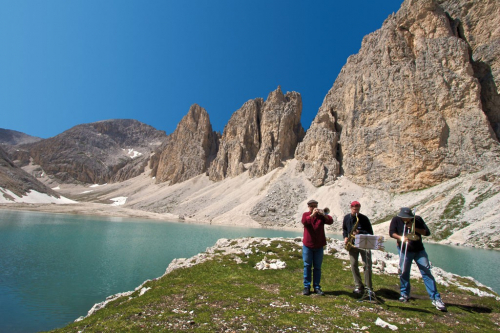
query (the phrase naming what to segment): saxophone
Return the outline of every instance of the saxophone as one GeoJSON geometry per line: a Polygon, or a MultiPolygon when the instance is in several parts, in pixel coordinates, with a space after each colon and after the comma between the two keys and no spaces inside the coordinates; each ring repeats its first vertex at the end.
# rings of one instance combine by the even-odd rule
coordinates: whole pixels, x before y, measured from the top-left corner
{"type": "Polygon", "coordinates": [[[345,245],[345,249],[348,251],[354,246],[355,234],[359,221],[358,215],[356,212],[356,222],[353,227],[350,234],[349,235],[347,243],[345,245]]]}

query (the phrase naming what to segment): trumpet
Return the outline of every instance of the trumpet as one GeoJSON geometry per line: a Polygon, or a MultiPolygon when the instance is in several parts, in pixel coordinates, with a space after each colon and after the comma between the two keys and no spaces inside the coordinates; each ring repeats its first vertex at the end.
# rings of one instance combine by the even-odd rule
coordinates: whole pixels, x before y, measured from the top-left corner
{"type": "Polygon", "coordinates": [[[318,214],[321,215],[325,215],[329,214],[330,210],[328,207],[323,208],[325,209],[318,209],[318,214]]]}
{"type": "Polygon", "coordinates": [[[355,235],[355,234],[359,221],[358,215],[356,212],[356,222],[353,227],[346,243],[344,247],[348,252],[354,245],[355,235]]]}

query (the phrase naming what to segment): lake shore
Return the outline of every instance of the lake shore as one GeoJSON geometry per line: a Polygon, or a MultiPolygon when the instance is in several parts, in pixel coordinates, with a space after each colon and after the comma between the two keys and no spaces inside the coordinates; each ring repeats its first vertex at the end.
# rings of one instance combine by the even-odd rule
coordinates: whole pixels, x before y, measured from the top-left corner
{"type": "MultiPolygon", "coordinates": [[[[18,203],[0,204],[0,210],[26,211],[55,214],[83,215],[92,216],[115,217],[121,218],[142,219],[182,223],[206,225],[212,225],[212,221],[203,221],[168,213],[157,213],[107,204],[84,202],[77,202],[79,203],[63,204],[29,203],[18,203]]],[[[265,229],[294,231],[302,231],[301,227],[288,226],[286,227],[277,227],[263,226],[257,223],[249,225],[243,225],[240,223],[230,223],[234,220],[224,219],[215,224],[221,226],[261,228],[265,229]]],[[[383,235],[387,240],[392,241],[392,239],[386,234],[389,226],[390,221],[373,225],[374,233],[378,235],[383,235]]],[[[471,247],[476,247],[457,241],[450,241],[434,242],[424,238],[424,243],[431,243],[445,245],[471,247]]],[[[341,235],[342,233],[335,230],[327,230],[327,234],[341,235]]]]}
{"type": "MultiPolygon", "coordinates": [[[[43,213],[58,214],[83,215],[94,216],[147,219],[152,220],[183,223],[207,225],[212,225],[211,221],[201,221],[186,217],[184,218],[174,214],[166,213],[155,213],[142,210],[126,208],[122,206],[114,206],[106,204],[82,202],[71,204],[56,204],[34,203],[18,203],[0,204],[0,210],[26,211],[43,213]]],[[[296,231],[302,230],[302,228],[288,227],[274,227],[262,226],[256,223],[251,225],[246,226],[239,223],[230,223],[230,220],[226,220],[216,224],[234,227],[245,227],[277,230],[296,231]]],[[[329,232],[335,234],[339,233],[329,232]]]]}

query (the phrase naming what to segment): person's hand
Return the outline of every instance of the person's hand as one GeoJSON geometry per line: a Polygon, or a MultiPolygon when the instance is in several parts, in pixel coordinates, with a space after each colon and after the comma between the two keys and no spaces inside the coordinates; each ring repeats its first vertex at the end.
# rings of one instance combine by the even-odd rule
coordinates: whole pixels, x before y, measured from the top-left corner
{"type": "Polygon", "coordinates": [[[347,236],[344,240],[344,243],[347,244],[348,240],[347,236]]]}

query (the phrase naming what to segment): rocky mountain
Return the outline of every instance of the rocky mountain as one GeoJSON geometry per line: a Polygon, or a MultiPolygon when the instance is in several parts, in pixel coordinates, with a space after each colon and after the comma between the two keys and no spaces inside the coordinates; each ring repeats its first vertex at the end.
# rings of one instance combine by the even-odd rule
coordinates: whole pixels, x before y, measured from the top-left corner
{"type": "Polygon", "coordinates": [[[33,190],[38,192],[47,194],[52,197],[59,198],[59,194],[38,181],[38,180],[14,164],[10,159],[4,149],[0,145],[0,195],[4,196],[7,200],[11,200],[15,199],[6,191],[9,191],[19,197],[25,196],[29,192],[33,190]]]}
{"type": "Polygon", "coordinates": [[[208,114],[205,109],[194,103],[191,107],[188,113],[181,121],[174,132],[170,135],[167,143],[161,148],[161,152],[159,158],[154,160],[152,165],[153,171],[152,176],[156,177],[157,182],[168,182],[174,184],[181,182],[206,172],[211,162],[215,158],[218,147],[219,135],[212,130],[208,114]]]}
{"type": "Polygon", "coordinates": [[[280,87],[275,92],[270,93],[262,108],[260,127],[261,146],[254,162],[248,171],[251,177],[259,177],[280,166],[282,161],[293,157],[295,149],[299,141],[303,139],[304,133],[300,120],[302,109],[302,102],[300,94],[296,92],[288,92],[284,96],[280,87]]]}
{"type": "Polygon", "coordinates": [[[462,1],[406,0],[398,12],[386,19],[381,29],[364,37],[359,53],[350,57],[326,97],[304,140],[297,149],[298,168],[303,171],[315,185],[329,184],[342,173],[358,184],[393,191],[406,191],[430,187],[457,176],[463,172],[474,172],[499,162],[500,150],[497,132],[500,107],[496,86],[499,79],[500,18],[498,1],[462,1]]]}
{"type": "Polygon", "coordinates": [[[497,169],[500,158],[499,132],[500,106],[497,87],[500,73],[500,3],[496,1],[454,0],[405,0],[399,11],[386,19],[381,28],[365,37],[358,54],[350,56],[330,90],[305,136],[300,121],[302,107],[301,96],[295,92],[283,94],[280,88],[270,93],[266,101],[260,98],[248,101],[232,115],[221,136],[212,130],[208,114],[201,106],[193,105],[172,134],[167,136],[146,125],[131,121],[108,121],[78,126],[54,138],[22,146],[11,160],[20,165],[40,165],[40,171],[66,181],[87,183],[121,182],[87,191],[83,183],[65,191],[78,201],[107,202],[116,197],[126,198],[124,209],[140,210],[188,221],[253,226],[301,228],[300,218],[308,199],[314,198],[330,208],[337,222],[330,230],[339,232],[341,217],[347,213],[350,201],[358,200],[380,234],[387,234],[386,222],[403,206],[418,207],[418,211],[428,222],[434,241],[500,249],[500,174],[497,169]],[[150,156],[150,170],[145,167],[150,156]]]}
{"type": "Polygon", "coordinates": [[[300,94],[296,92],[288,92],[284,95],[279,86],[275,91],[271,92],[265,102],[260,98],[246,102],[241,108],[234,113],[225,128],[221,139],[218,153],[209,170],[210,179],[216,181],[229,177],[237,176],[247,170],[245,164],[252,163],[249,167],[249,172],[252,177],[259,177],[282,165],[282,161],[293,157],[297,143],[304,137],[304,131],[300,122],[300,118],[302,110],[302,103],[300,94]]]}
{"type": "Polygon", "coordinates": [[[255,159],[259,151],[261,143],[260,126],[261,112],[263,101],[261,97],[247,102],[238,110],[234,113],[225,127],[221,138],[218,152],[216,157],[210,167],[209,172],[210,180],[219,181],[227,177],[234,177],[242,173],[247,170],[244,164],[252,163],[255,159]]]}
{"type": "Polygon", "coordinates": [[[166,138],[166,134],[136,120],[121,119],[117,120],[109,120],[76,126],[54,137],[34,143],[17,146],[19,151],[12,152],[12,159],[21,166],[25,166],[31,163],[39,166],[38,173],[45,173],[61,182],[105,183],[121,181],[136,176],[142,172],[147,164],[150,156],[154,151],[166,138]]]}
{"type": "Polygon", "coordinates": [[[42,138],[31,136],[21,132],[0,128],[0,145],[9,145],[14,146],[23,144],[32,143],[42,140],[42,138]]]}

